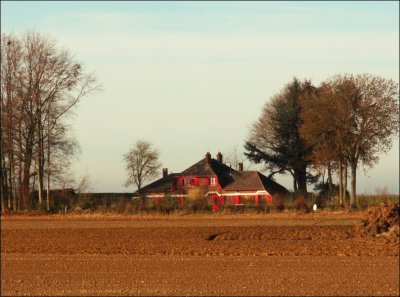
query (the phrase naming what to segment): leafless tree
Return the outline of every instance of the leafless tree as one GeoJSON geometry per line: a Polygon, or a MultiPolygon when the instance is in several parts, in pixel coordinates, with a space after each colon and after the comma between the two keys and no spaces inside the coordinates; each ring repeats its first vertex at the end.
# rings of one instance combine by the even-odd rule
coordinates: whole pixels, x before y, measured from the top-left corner
{"type": "MultiPolygon", "coordinates": [[[[7,207],[17,210],[19,199],[19,182],[22,178],[22,167],[21,165],[23,141],[22,132],[28,130],[26,118],[21,111],[24,106],[20,97],[17,91],[19,85],[18,76],[19,69],[21,68],[22,52],[22,43],[20,39],[15,40],[5,35],[2,35],[1,42],[1,181],[2,211],[5,212],[5,200],[7,200],[7,207]]],[[[25,112],[28,113],[29,109],[25,112]]]]}
{"type": "Polygon", "coordinates": [[[246,159],[244,153],[241,151],[239,149],[237,145],[234,145],[230,151],[224,154],[226,156],[225,159],[225,163],[227,164],[231,164],[235,170],[239,170],[239,163],[245,164],[246,159]]]}
{"type": "Polygon", "coordinates": [[[27,32],[20,37],[9,34],[3,34],[1,39],[2,65],[1,71],[2,79],[1,89],[2,105],[2,125],[6,128],[3,134],[6,140],[2,144],[2,149],[7,151],[2,162],[2,180],[5,173],[10,182],[1,184],[8,186],[4,189],[20,201],[22,208],[29,207],[30,187],[33,176],[38,183],[39,201],[40,205],[43,200],[44,178],[46,170],[47,176],[47,200],[49,200],[52,152],[57,151],[54,147],[62,143],[65,147],[65,141],[52,141],[57,135],[64,124],[63,119],[78,102],[81,98],[89,93],[99,89],[93,74],[86,73],[81,63],[76,62],[73,56],[68,50],[57,48],[54,40],[42,34],[34,32],[27,32]]]}
{"type": "Polygon", "coordinates": [[[161,165],[159,161],[159,152],[153,148],[151,143],[143,140],[138,140],[133,146],[127,153],[123,155],[124,160],[126,164],[126,169],[128,174],[128,178],[125,184],[127,186],[132,185],[136,185],[139,193],[145,181],[146,181],[158,175],[161,165]]]}
{"type": "Polygon", "coordinates": [[[337,168],[339,179],[339,203],[343,205],[343,200],[341,195],[342,191],[341,189],[343,182],[342,180],[343,176],[341,169],[343,160],[341,143],[338,139],[339,135],[332,124],[328,119],[333,116],[330,114],[339,106],[340,102],[337,102],[340,98],[332,96],[332,89],[330,85],[326,83],[322,83],[318,89],[312,93],[304,93],[300,98],[300,103],[302,107],[302,111],[300,116],[302,120],[302,124],[300,128],[301,137],[313,148],[311,158],[313,167],[323,167],[327,168],[329,189],[332,190],[332,173],[337,168]]]}
{"type": "MultiPolygon", "coordinates": [[[[341,168],[344,168],[347,176],[347,170],[344,166],[349,166],[351,170],[351,188],[350,203],[351,207],[356,207],[356,174],[357,168],[360,163],[365,166],[371,167],[378,162],[380,153],[385,153],[391,148],[393,137],[399,134],[399,90],[398,83],[378,76],[367,74],[347,74],[334,76],[323,84],[324,91],[313,97],[309,97],[308,108],[303,107],[303,120],[306,127],[303,131],[306,139],[312,139],[314,147],[318,146],[318,139],[320,139],[323,147],[333,153],[340,163],[339,168],[341,178],[343,174],[341,168]],[[329,134],[329,145],[325,145],[321,139],[329,134]]],[[[341,196],[345,191],[345,182],[341,187],[341,196]]]]}

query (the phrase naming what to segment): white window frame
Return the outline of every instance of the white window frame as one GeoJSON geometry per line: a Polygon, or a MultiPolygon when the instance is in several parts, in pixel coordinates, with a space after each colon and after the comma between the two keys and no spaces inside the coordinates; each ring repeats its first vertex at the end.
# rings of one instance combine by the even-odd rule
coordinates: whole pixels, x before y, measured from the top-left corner
{"type": "Polygon", "coordinates": [[[184,178],[183,181],[183,186],[187,187],[194,186],[195,184],[195,179],[193,178],[184,178]]]}
{"type": "Polygon", "coordinates": [[[209,181],[209,185],[212,186],[216,185],[216,178],[215,177],[211,177],[209,181]]]}

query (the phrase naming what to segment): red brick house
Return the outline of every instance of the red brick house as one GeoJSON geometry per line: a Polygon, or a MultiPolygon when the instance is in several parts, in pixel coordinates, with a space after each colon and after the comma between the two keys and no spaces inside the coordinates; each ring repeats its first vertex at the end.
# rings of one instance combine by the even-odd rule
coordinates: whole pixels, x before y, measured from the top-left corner
{"type": "Polygon", "coordinates": [[[163,169],[163,177],[142,188],[139,194],[156,201],[167,195],[178,198],[180,202],[189,195],[190,190],[197,187],[202,188],[212,205],[223,205],[228,203],[235,204],[240,204],[247,203],[258,204],[264,201],[271,205],[273,198],[277,195],[288,195],[288,190],[276,182],[257,171],[243,171],[243,164],[239,163],[239,171],[235,170],[223,163],[222,153],[218,153],[216,159],[211,158],[210,153],[206,153],[205,157],[180,173],[169,174],[166,168],[163,169]]]}

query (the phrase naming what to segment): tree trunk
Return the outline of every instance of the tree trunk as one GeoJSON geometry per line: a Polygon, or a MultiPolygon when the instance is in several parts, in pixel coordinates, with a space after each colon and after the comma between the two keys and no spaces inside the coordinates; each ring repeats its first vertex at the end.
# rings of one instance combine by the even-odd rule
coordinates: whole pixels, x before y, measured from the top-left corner
{"type": "Polygon", "coordinates": [[[332,174],[331,161],[328,161],[327,171],[328,175],[328,185],[329,193],[329,197],[331,197],[332,193],[332,187],[333,189],[332,184],[333,184],[332,181],[332,174]]]}
{"type": "Polygon", "coordinates": [[[33,156],[33,148],[32,137],[35,133],[30,133],[31,137],[27,139],[31,140],[26,144],[26,149],[24,154],[24,158],[22,182],[20,186],[21,188],[21,206],[23,209],[27,209],[30,204],[30,187],[29,189],[30,181],[30,177],[31,179],[30,173],[33,156]]]}
{"type": "Polygon", "coordinates": [[[5,213],[6,209],[5,204],[5,195],[4,195],[2,190],[1,197],[1,212],[4,213],[5,213]]]}
{"type": "MultiPolygon", "coordinates": [[[[5,213],[6,207],[6,202],[5,204],[6,198],[7,197],[8,199],[8,193],[7,176],[7,172],[5,162],[5,158],[3,153],[2,151],[1,157],[1,173],[0,171],[1,178],[0,176],[1,184],[1,205],[2,213],[5,213]]],[[[3,145],[1,148],[1,150],[3,149],[3,145]]]]}
{"type": "Polygon", "coordinates": [[[15,179],[13,183],[13,174],[14,169],[11,168],[12,165],[10,164],[10,168],[8,176],[9,182],[9,189],[8,193],[9,197],[9,200],[13,200],[13,210],[16,211],[16,204],[15,202],[16,198],[16,194],[15,179]]]}
{"type": "Polygon", "coordinates": [[[13,197],[13,210],[15,211],[19,210],[20,205],[22,197],[22,186],[21,188],[22,182],[22,157],[20,152],[19,166],[18,175],[18,183],[19,187],[18,196],[18,202],[17,199],[16,189],[13,197]]]}
{"type": "Polygon", "coordinates": [[[339,164],[339,204],[341,208],[343,205],[343,162],[341,158],[340,157],[339,164]]]}
{"type": "Polygon", "coordinates": [[[47,211],[50,211],[50,175],[48,172],[47,177],[47,194],[46,205],[47,211]]]}
{"type": "MultiPolygon", "coordinates": [[[[43,177],[42,158],[42,148],[40,144],[38,148],[37,159],[38,177],[38,198],[39,208],[40,208],[43,202],[43,177]]],[[[39,143],[41,142],[39,139],[39,143]]]]}
{"type": "Polygon", "coordinates": [[[343,191],[344,195],[344,200],[345,204],[347,203],[346,198],[347,200],[347,183],[348,169],[348,165],[346,160],[344,163],[344,187],[343,191]]]}
{"type": "Polygon", "coordinates": [[[1,207],[1,212],[4,213],[5,213],[6,208],[5,203],[5,197],[7,193],[7,188],[5,184],[4,183],[4,179],[3,172],[6,172],[4,171],[3,170],[3,166],[2,166],[0,174],[1,174],[1,207]]]}
{"type": "Polygon", "coordinates": [[[141,203],[143,208],[147,207],[146,206],[146,198],[144,194],[143,196],[140,192],[141,188],[141,183],[139,183],[138,188],[138,192],[141,198],[141,203]]]}
{"type": "Polygon", "coordinates": [[[301,168],[300,170],[295,171],[296,180],[297,184],[297,190],[300,194],[305,196],[307,193],[307,187],[306,174],[306,170],[305,168],[301,168]]]}
{"type": "Polygon", "coordinates": [[[23,137],[22,120],[20,120],[18,126],[18,157],[16,161],[14,162],[18,162],[18,181],[17,179],[15,170],[17,169],[14,166],[13,170],[14,176],[14,180],[15,184],[18,184],[18,192],[16,186],[14,187],[13,202],[13,210],[18,212],[21,204],[22,194],[22,187],[21,189],[22,181],[22,171],[23,165],[22,167],[23,159],[23,140],[22,142],[23,137]]]}
{"type": "Polygon", "coordinates": [[[296,178],[297,177],[293,176],[293,189],[295,194],[297,191],[297,185],[296,178]]]}
{"type": "MultiPolygon", "coordinates": [[[[16,192],[15,181],[15,174],[14,157],[12,152],[10,150],[8,156],[9,161],[8,168],[8,181],[9,185],[8,192],[9,197],[7,198],[10,200],[14,200],[16,199],[15,194],[16,196],[15,190],[16,192]]],[[[14,212],[15,211],[17,210],[15,205],[15,207],[13,207],[14,212]]]]}
{"type": "Polygon", "coordinates": [[[38,111],[37,130],[37,141],[38,145],[37,154],[37,159],[38,181],[38,196],[39,208],[43,205],[44,175],[44,147],[43,130],[43,126],[41,122],[41,113],[42,112],[38,111]]]}
{"type": "Polygon", "coordinates": [[[47,135],[48,133],[47,138],[47,201],[46,199],[47,205],[47,211],[50,211],[50,173],[51,175],[50,168],[50,130],[49,132],[50,126],[49,120],[48,118],[47,125],[47,130],[48,128],[47,135]]]}
{"type": "Polygon", "coordinates": [[[357,166],[357,162],[352,162],[351,167],[351,184],[350,203],[350,207],[352,208],[356,208],[356,176],[357,166]]]}
{"type": "Polygon", "coordinates": [[[36,181],[36,177],[34,174],[33,179],[33,180],[31,184],[32,188],[31,187],[30,193],[34,193],[35,189],[36,181]]]}
{"type": "Polygon", "coordinates": [[[7,209],[11,209],[12,195],[12,189],[10,184],[9,183],[8,174],[8,170],[6,165],[5,156],[3,153],[1,157],[2,161],[2,193],[0,193],[4,196],[5,202],[6,203],[7,201],[7,209]]]}
{"type": "Polygon", "coordinates": [[[5,202],[7,195],[8,197],[7,178],[7,174],[5,158],[3,149],[4,147],[3,139],[4,141],[3,130],[3,96],[0,96],[1,101],[0,104],[0,114],[1,118],[0,119],[0,123],[2,124],[0,138],[1,136],[0,143],[0,158],[1,156],[0,163],[0,176],[1,198],[1,210],[3,214],[5,211],[5,202]]]}
{"type": "Polygon", "coordinates": [[[8,182],[9,182],[7,174],[7,170],[8,171],[6,167],[5,156],[3,155],[0,157],[2,158],[3,166],[2,171],[3,169],[3,174],[2,179],[3,177],[2,184],[4,191],[4,193],[2,189],[2,196],[3,194],[7,202],[7,207],[9,210],[11,209],[12,195],[11,196],[12,191],[11,187],[8,182]]]}
{"type": "Polygon", "coordinates": [[[23,177],[21,185],[20,184],[21,189],[21,193],[22,197],[21,198],[21,202],[20,207],[25,210],[29,209],[28,208],[30,197],[30,193],[29,183],[30,179],[29,177],[30,173],[29,168],[25,167],[23,171],[23,177]]]}

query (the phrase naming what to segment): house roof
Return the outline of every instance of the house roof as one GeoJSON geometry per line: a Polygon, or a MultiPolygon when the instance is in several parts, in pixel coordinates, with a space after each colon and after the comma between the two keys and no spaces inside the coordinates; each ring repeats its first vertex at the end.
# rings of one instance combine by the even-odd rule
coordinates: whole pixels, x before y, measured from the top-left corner
{"type": "Polygon", "coordinates": [[[224,164],[219,162],[216,160],[211,158],[209,163],[206,162],[204,158],[199,161],[193,165],[181,172],[180,176],[213,176],[213,175],[217,176],[220,185],[222,188],[233,181],[233,177],[232,174],[237,171],[224,164]]]}
{"type": "Polygon", "coordinates": [[[166,176],[165,178],[163,177],[143,187],[140,191],[140,193],[164,193],[169,192],[170,189],[174,181],[175,176],[179,175],[175,173],[166,176]]]}
{"type": "Polygon", "coordinates": [[[271,179],[256,171],[243,171],[239,172],[235,172],[234,177],[234,181],[225,187],[222,191],[260,191],[264,190],[268,192],[268,193],[272,195],[281,194],[287,194],[288,192],[286,188],[280,185],[271,179]]]}
{"type": "Polygon", "coordinates": [[[268,193],[272,194],[270,195],[275,195],[279,194],[281,195],[285,195],[289,194],[289,191],[283,186],[276,182],[270,178],[267,177],[259,172],[257,172],[261,181],[263,184],[268,193]]]}
{"type": "Polygon", "coordinates": [[[243,171],[241,172],[235,172],[234,177],[234,181],[228,185],[224,188],[224,191],[252,191],[265,190],[263,184],[258,176],[258,173],[255,171],[243,171]]]}

